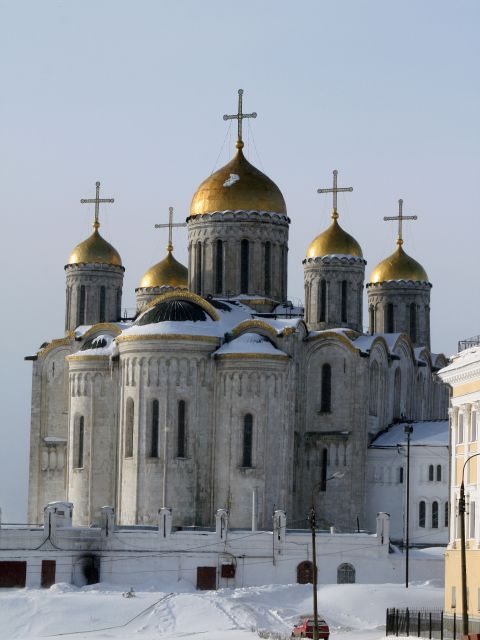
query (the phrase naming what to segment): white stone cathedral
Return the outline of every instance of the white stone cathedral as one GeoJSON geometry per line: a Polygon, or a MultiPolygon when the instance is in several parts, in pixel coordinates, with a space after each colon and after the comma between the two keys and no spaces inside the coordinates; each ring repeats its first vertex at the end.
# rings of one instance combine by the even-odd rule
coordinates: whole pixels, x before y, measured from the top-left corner
{"type": "Polygon", "coordinates": [[[399,419],[430,420],[447,418],[448,393],[434,373],[446,364],[445,357],[430,353],[430,282],[423,267],[403,251],[401,234],[395,251],[374,269],[367,284],[370,331],[364,334],[362,316],[365,262],[359,243],[339,226],[334,172],[334,205],[331,225],[311,242],[304,261],[305,309],[292,309],[287,300],[287,273],[289,218],[280,188],[245,159],[240,125],[235,155],[229,163],[208,177],[196,190],[187,219],[189,262],[188,269],[174,259],[170,240],[166,257],[147,271],[136,290],[138,312],[133,320],[121,320],[123,265],[119,254],[98,232],[99,183],[96,187],[94,233],[74,249],[67,262],[65,336],[44,344],[32,359],[33,375],[30,455],[29,522],[40,522],[46,503],[61,500],[73,501],[75,524],[98,523],[102,506],[114,505],[118,524],[155,524],[161,507],[172,507],[175,526],[212,526],[217,508],[229,510],[231,527],[247,527],[252,523],[252,495],[256,495],[257,526],[270,528],[274,509],[285,509],[291,527],[304,528],[313,488],[318,489],[318,523],[349,531],[365,525],[367,447],[375,435],[399,419]]]}

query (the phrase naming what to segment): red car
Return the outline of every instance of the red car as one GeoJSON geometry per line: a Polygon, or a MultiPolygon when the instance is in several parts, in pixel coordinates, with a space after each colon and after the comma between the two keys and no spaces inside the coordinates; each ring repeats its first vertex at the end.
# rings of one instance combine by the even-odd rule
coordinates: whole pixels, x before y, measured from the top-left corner
{"type": "MultiPolygon", "coordinates": [[[[293,628],[292,632],[291,637],[309,638],[313,638],[314,626],[314,618],[305,618],[298,624],[293,628]]],[[[329,636],[329,628],[327,623],[322,618],[318,618],[318,640],[328,640],[329,636]]]]}

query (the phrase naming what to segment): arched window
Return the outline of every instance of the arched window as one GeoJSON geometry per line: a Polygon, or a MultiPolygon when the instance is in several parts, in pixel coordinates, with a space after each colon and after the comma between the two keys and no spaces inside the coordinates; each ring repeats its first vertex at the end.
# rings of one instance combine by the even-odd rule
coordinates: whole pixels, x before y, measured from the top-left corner
{"type": "Polygon", "coordinates": [[[325,364],[322,366],[321,381],[321,412],[326,413],[331,413],[331,368],[330,364],[325,364]]]}
{"type": "Polygon", "coordinates": [[[438,529],[439,523],[439,506],[437,501],[432,502],[432,517],[431,524],[432,528],[437,529],[438,529]]]}
{"type": "Polygon", "coordinates": [[[264,281],[265,295],[270,295],[271,289],[271,243],[266,241],[264,252],[264,281]]]}
{"type": "Polygon", "coordinates": [[[249,241],[245,239],[241,241],[241,254],[240,277],[241,280],[240,285],[240,293],[248,293],[249,285],[249,241]]]}
{"type": "Polygon", "coordinates": [[[100,288],[99,307],[99,322],[105,322],[105,318],[106,296],[106,290],[105,286],[101,286],[100,288]]]}
{"type": "Polygon", "coordinates": [[[348,281],[344,280],[341,283],[341,321],[343,322],[347,322],[347,282],[348,281]]]}
{"type": "Polygon", "coordinates": [[[437,465],[436,470],[436,481],[440,482],[442,479],[442,467],[441,465],[437,465]]]}
{"type": "Polygon", "coordinates": [[[444,507],[444,526],[447,527],[449,526],[449,505],[448,501],[446,501],[444,507]]]}
{"type": "Polygon", "coordinates": [[[116,294],[116,315],[118,320],[122,319],[121,318],[121,306],[122,292],[120,288],[118,288],[116,294]]]}
{"type": "Polygon", "coordinates": [[[419,527],[424,528],[425,528],[426,524],[426,505],[425,501],[420,501],[419,506],[419,510],[418,515],[419,513],[419,527]]]}
{"type": "Polygon", "coordinates": [[[125,427],[125,452],[124,454],[126,458],[133,457],[133,442],[134,420],[134,402],[132,398],[127,398],[126,404],[125,427]]]}
{"type": "Polygon", "coordinates": [[[202,246],[200,242],[197,242],[195,246],[195,291],[197,294],[201,294],[202,280],[202,246]]]}
{"type": "Polygon", "coordinates": [[[403,466],[401,467],[399,467],[399,472],[398,476],[399,480],[399,484],[403,484],[404,480],[404,470],[403,466]]]}
{"type": "Polygon", "coordinates": [[[393,303],[388,303],[386,307],[386,323],[385,329],[386,333],[393,333],[394,331],[394,308],[393,303]]]}
{"type": "Polygon", "coordinates": [[[73,457],[74,463],[74,468],[83,468],[84,464],[84,416],[75,416],[74,429],[74,453],[73,457]]]}
{"type": "Polygon", "coordinates": [[[177,457],[182,458],[186,458],[186,405],[184,400],[180,400],[178,403],[177,430],[177,457]]]}
{"type": "Polygon", "coordinates": [[[221,294],[223,291],[223,244],[222,240],[217,240],[216,245],[216,268],[215,291],[217,294],[221,294]]]}
{"type": "Polygon", "coordinates": [[[417,309],[415,304],[411,303],[409,307],[409,316],[410,334],[411,340],[415,343],[417,340],[417,309]]]}
{"type": "Polygon", "coordinates": [[[78,315],[77,324],[80,325],[85,324],[85,314],[86,296],[85,285],[80,285],[78,293],[78,315]]]}
{"type": "Polygon", "coordinates": [[[356,573],[354,566],[349,563],[343,563],[337,567],[337,584],[348,584],[355,583],[356,573]]]}
{"type": "Polygon", "coordinates": [[[327,293],[327,285],[326,280],[322,279],[319,284],[319,289],[318,296],[319,300],[318,321],[321,322],[325,322],[326,320],[327,293]]]}
{"type": "Polygon", "coordinates": [[[297,584],[313,584],[313,563],[310,561],[302,561],[297,567],[297,584]]]}
{"type": "Polygon", "coordinates": [[[246,414],[244,417],[243,432],[243,442],[242,465],[244,467],[252,467],[252,460],[253,438],[253,416],[250,414],[246,414]]]}
{"type": "Polygon", "coordinates": [[[369,316],[370,334],[374,334],[376,330],[375,323],[375,309],[373,305],[369,307],[369,316]]]}
{"type": "Polygon", "coordinates": [[[373,416],[377,416],[378,408],[379,382],[379,370],[378,363],[374,360],[370,368],[369,391],[369,413],[373,416]]]}
{"type": "Polygon", "coordinates": [[[401,416],[401,373],[400,368],[395,369],[394,384],[394,401],[393,414],[393,418],[398,420],[401,416]]]}
{"type": "Polygon", "coordinates": [[[158,451],[159,429],[159,402],[156,398],[152,402],[151,428],[150,439],[150,457],[154,458],[158,457],[158,451]]]}
{"type": "Polygon", "coordinates": [[[434,465],[429,465],[428,472],[428,480],[430,481],[434,481],[434,465]]]}
{"type": "Polygon", "coordinates": [[[328,449],[323,447],[321,459],[320,478],[320,486],[319,491],[326,491],[327,480],[328,462],[328,449]]]}

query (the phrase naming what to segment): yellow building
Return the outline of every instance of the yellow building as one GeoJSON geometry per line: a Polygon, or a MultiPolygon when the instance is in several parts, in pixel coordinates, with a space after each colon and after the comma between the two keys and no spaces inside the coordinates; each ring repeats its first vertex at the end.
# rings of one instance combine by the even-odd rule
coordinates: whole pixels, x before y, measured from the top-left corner
{"type": "Polygon", "coordinates": [[[451,463],[450,480],[450,509],[449,542],[445,556],[445,612],[462,614],[461,550],[460,535],[460,522],[458,511],[461,482],[464,481],[466,507],[465,522],[468,610],[470,620],[480,620],[480,529],[476,512],[480,506],[480,495],[479,472],[480,456],[475,456],[480,450],[479,442],[480,422],[480,336],[460,344],[465,348],[452,358],[451,363],[439,372],[439,377],[451,387],[450,424],[451,463]]]}

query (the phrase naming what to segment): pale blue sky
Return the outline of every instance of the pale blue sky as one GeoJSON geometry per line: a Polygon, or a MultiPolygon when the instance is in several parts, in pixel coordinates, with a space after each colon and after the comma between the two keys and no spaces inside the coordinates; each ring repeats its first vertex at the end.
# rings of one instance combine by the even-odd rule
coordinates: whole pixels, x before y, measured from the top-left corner
{"type": "MultiPolygon", "coordinates": [[[[235,135],[221,117],[236,110],[236,90],[244,88],[244,108],[259,114],[245,129],[247,157],[277,182],[285,197],[292,222],[289,257],[289,295],[293,299],[303,298],[302,258],[311,239],[328,225],[332,200],[315,192],[318,186],[330,186],[332,170],[337,167],[341,186],[354,186],[354,192],[340,197],[341,224],[359,240],[370,269],[394,250],[396,228],[381,221],[384,215],[396,215],[398,198],[403,196],[405,214],[417,213],[419,221],[405,225],[405,250],[422,263],[432,282],[432,345],[435,351],[455,352],[457,340],[480,332],[479,303],[476,293],[478,240],[480,3],[476,0],[328,1],[126,1],[116,0],[0,1],[0,203],[2,218],[0,277],[2,297],[1,332],[0,499],[4,520],[25,519],[31,365],[22,358],[35,352],[43,341],[62,336],[64,317],[64,265],[73,246],[89,235],[92,212],[78,200],[93,196],[95,180],[102,180],[102,194],[117,201],[101,211],[102,233],[119,250],[126,268],[124,305],[134,306],[134,289],[145,270],[164,255],[166,232],[153,230],[154,222],[165,221],[170,204],[175,207],[177,220],[185,218],[196,185],[232,155],[235,135]]],[[[186,262],[186,230],[174,236],[176,258],[186,262]]]]}

